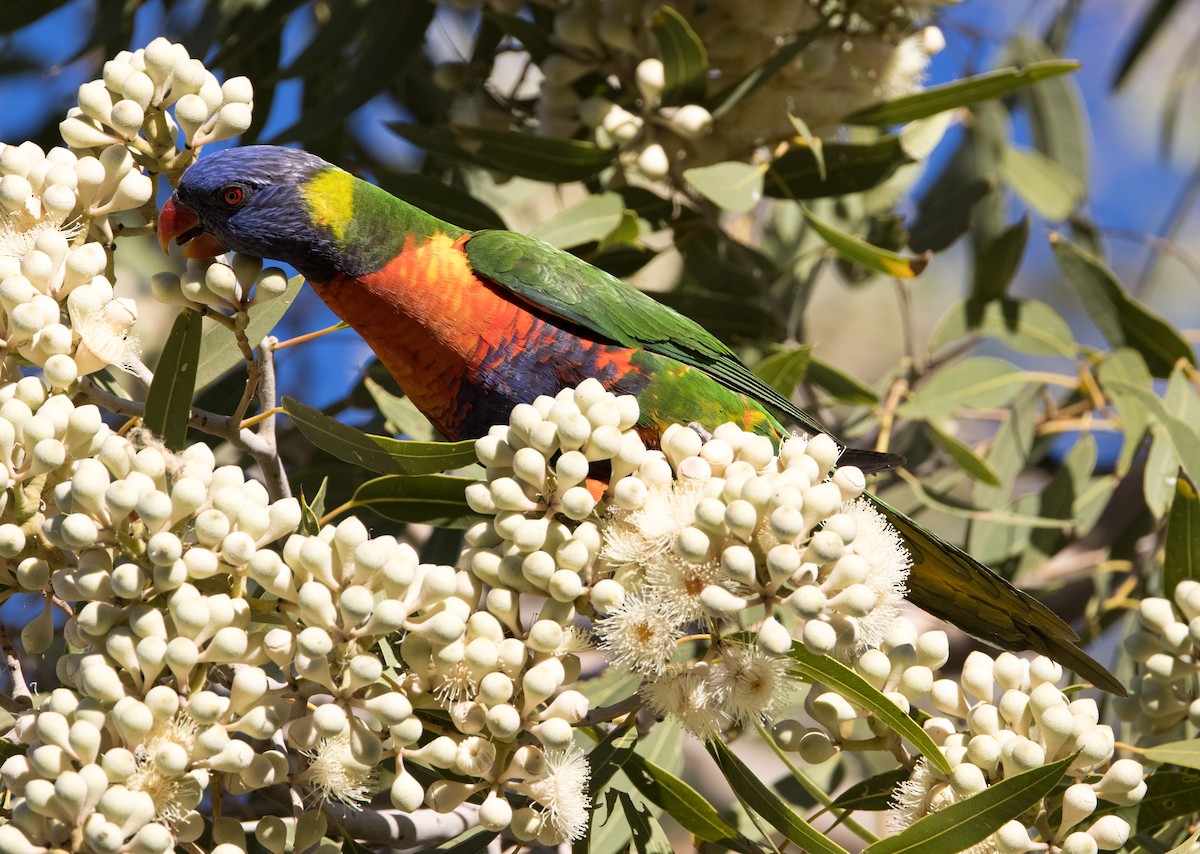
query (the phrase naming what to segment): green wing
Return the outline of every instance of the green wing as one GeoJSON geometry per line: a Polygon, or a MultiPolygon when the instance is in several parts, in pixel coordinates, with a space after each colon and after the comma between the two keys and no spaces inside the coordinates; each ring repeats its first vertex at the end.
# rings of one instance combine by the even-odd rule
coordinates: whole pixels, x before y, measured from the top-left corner
{"type": "Polygon", "coordinates": [[[780,411],[809,431],[829,434],[829,430],[747,369],[733,352],[700,325],[622,281],[576,257],[536,239],[508,231],[483,231],[474,233],[465,244],[466,255],[475,273],[506,289],[528,303],[622,345],[643,349],[678,361],[705,372],[722,384],[780,411]]]}

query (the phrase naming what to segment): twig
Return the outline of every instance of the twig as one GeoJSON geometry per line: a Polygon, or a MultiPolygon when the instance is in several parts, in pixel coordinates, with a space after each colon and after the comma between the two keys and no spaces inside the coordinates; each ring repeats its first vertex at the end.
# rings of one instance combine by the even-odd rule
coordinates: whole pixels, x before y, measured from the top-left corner
{"type": "Polygon", "coordinates": [[[24,677],[21,661],[8,633],[7,627],[0,622],[0,652],[4,656],[7,668],[12,684],[11,696],[20,710],[30,709],[33,705],[33,697],[24,677]]]}
{"type": "MultiPolygon", "coordinates": [[[[261,452],[251,451],[260,466],[270,495],[276,500],[291,496],[289,483],[278,450],[274,418],[266,418],[259,426],[255,438],[264,446],[261,452]]],[[[265,414],[277,408],[277,393],[273,354],[277,343],[277,338],[268,336],[262,342],[258,350],[258,395],[261,408],[265,414]]],[[[243,428],[240,432],[244,434],[251,432],[243,428]]]]}
{"type": "Polygon", "coordinates": [[[339,821],[347,833],[356,840],[403,849],[432,846],[453,838],[478,824],[478,805],[466,802],[450,813],[440,814],[431,809],[422,809],[407,813],[394,809],[370,809],[356,810],[337,803],[326,802],[323,806],[324,810],[339,821]]]}

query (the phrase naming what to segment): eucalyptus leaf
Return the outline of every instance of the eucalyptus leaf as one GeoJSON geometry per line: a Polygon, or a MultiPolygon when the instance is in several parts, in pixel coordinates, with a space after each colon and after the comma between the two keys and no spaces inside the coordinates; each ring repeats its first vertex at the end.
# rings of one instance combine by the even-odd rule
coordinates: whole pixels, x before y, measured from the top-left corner
{"type": "Polygon", "coordinates": [[[1157,769],[1146,780],[1146,794],[1138,803],[1138,833],[1148,833],[1179,818],[1192,817],[1200,812],[1200,773],[1191,769],[1180,771],[1157,769]]]}
{"type": "Polygon", "coordinates": [[[341,460],[384,474],[414,475],[448,470],[475,463],[474,440],[456,442],[420,442],[367,434],[328,416],[291,398],[284,397],[283,408],[310,442],[341,460]]]}
{"type": "Polygon", "coordinates": [[[907,418],[924,419],[942,418],[966,409],[1001,407],[1007,405],[1020,391],[1025,382],[1021,373],[1009,362],[991,357],[974,357],[955,362],[935,374],[928,382],[916,389],[898,409],[900,415],[907,418]]]}
{"type": "Polygon", "coordinates": [[[589,196],[583,201],[560,213],[531,230],[530,235],[559,248],[569,248],[592,242],[599,242],[621,225],[624,211],[624,201],[618,193],[607,192],[589,196]]]}
{"type": "Polygon", "coordinates": [[[669,5],[658,7],[651,19],[651,32],[657,45],[664,72],[664,86],[661,96],[662,104],[667,105],[697,103],[703,99],[706,87],[709,66],[706,48],[685,17],[669,5]]]}
{"type": "MultiPolygon", "coordinates": [[[[200,347],[199,363],[196,375],[196,391],[206,388],[232,368],[245,360],[233,332],[224,326],[215,326],[203,335],[200,347]]],[[[304,282],[303,277],[296,276],[289,280],[284,293],[273,299],[251,306],[248,311],[248,323],[244,333],[251,349],[257,348],[295,301],[304,282]]]]}
{"type": "MultiPolygon", "coordinates": [[[[1082,187],[1086,187],[1089,181],[1090,133],[1082,97],[1075,78],[1069,74],[1044,80],[1018,93],[1018,99],[1025,105],[1034,144],[1037,149],[1073,174],[1082,187]]],[[[1017,35],[1008,45],[1008,53],[1021,64],[1055,58],[1054,51],[1041,40],[1025,35],[1017,35]]]]}
{"type": "Polygon", "coordinates": [[[621,769],[634,753],[638,740],[637,730],[631,727],[632,717],[629,722],[615,727],[599,741],[597,745],[588,752],[590,770],[589,783],[589,795],[593,802],[615,774],[621,769]]]}
{"type": "Polygon", "coordinates": [[[913,278],[923,271],[928,262],[928,256],[905,257],[889,250],[868,243],[860,238],[846,232],[817,216],[807,208],[802,208],[805,218],[823,239],[846,260],[860,264],[873,271],[903,279],[913,278]]]}
{"type": "Polygon", "coordinates": [[[772,826],[800,849],[811,854],[849,854],[845,850],[809,824],[762,781],[761,777],[748,767],[721,740],[713,739],[707,742],[707,748],[731,787],[738,800],[768,821],[772,826]]]}
{"type": "Polygon", "coordinates": [[[924,425],[928,431],[930,440],[949,455],[956,465],[974,480],[996,486],[1000,485],[999,477],[986,460],[979,456],[975,451],[952,434],[936,421],[927,421],[924,425]]]}
{"type": "Polygon", "coordinates": [[[766,167],[737,161],[726,161],[709,166],[695,167],[684,171],[683,176],[690,186],[723,209],[736,212],[746,212],[762,199],[766,167]]]}
{"type": "Polygon", "coordinates": [[[1085,194],[1085,187],[1081,180],[1067,168],[1039,151],[1008,145],[1002,149],[999,163],[1001,177],[1007,185],[1044,219],[1058,221],[1068,218],[1085,194]]]}
{"type": "Polygon", "coordinates": [[[1075,71],[1081,66],[1077,61],[1056,59],[1032,63],[1022,68],[1006,68],[932,87],[857,111],[843,118],[846,124],[885,125],[901,124],[949,110],[991,99],[1005,97],[1039,80],[1075,71]]]}
{"type": "Polygon", "coordinates": [[[1163,595],[1169,599],[1173,598],[1176,586],[1184,580],[1200,581],[1200,497],[1194,484],[1180,473],[1176,480],[1175,496],[1170,509],[1164,555],[1163,595]]]}
{"type": "Polygon", "coordinates": [[[914,161],[903,149],[899,136],[889,135],[869,143],[822,142],[818,137],[803,144],[793,144],[786,152],[771,163],[766,175],[764,190],[766,195],[777,198],[802,200],[846,195],[871,189],[886,181],[899,167],[914,161]]]}
{"type": "Polygon", "coordinates": [[[793,669],[808,680],[827,686],[857,706],[871,711],[880,722],[914,745],[930,764],[947,774],[953,769],[927,733],[910,717],[883,694],[852,669],[831,657],[810,652],[797,641],[788,653],[793,663],[793,669]]]}
{"type": "Polygon", "coordinates": [[[646,799],[659,806],[685,829],[701,839],[721,845],[744,854],[757,854],[758,849],[746,840],[737,838],[737,831],[725,821],[707,799],[686,782],[658,765],[634,753],[623,766],[623,770],[633,784],[646,799]]]}
{"type": "Polygon", "coordinates": [[[367,481],[357,488],[347,510],[366,508],[391,521],[429,524],[436,527],[465,528],[481,519],[465,502],[465,488],[475,479],[446,475],[431,474],[414,476],[400,475],[387,475],[367,481]]]}
{"type": "Polygon", "coordinates": [[[1007,289],[1020,265],[1029,234],[1029,217],[1023,217],[1020,221],[1001,230],[993,236],[977,238],[976,255],[974,260],[971,296],[967,304],[969,319],[973,327],[979,324],[984,306],[992,301],[1005,298],[1007,289]]]}
{"type": "Polygon", "coordinates": [[[882,772],[852,785],[834,799],[830,809],[849,812],[860,811],[881,811],[890,809],[893,804],[896,787],[910,778],[910,773],[908,769],[902,767],[882,772]]]}
{"type": "Polygon", "coordinates": [[[1061,760],[1009,777],[963,800],[921,818],[900,832],[867,846],[862,854],[900,854],[905,851],[920,854],[957,854],[984,840],[1011,819],[1020,815],[1043,799],[1059,784],[1076,756],[1072,755],[1061,760]]]}
{"type": "Polygon", "coordinates": [[[1200,737],[1157,745],[1146,749],[1144,756],[1151,762],[1174,765],[1200,770],[1200,737]]]}
{"type": "Polygon", "coordinates": [[[871,388],[849,374],[838,369],[829,363],[813,357],[808,364],[805,378],[816,386],[824,389],[835,398],[841,401],[854,404],[871,405],[879,402],[878,395],[871,388]]]}
{"type": "Polygon", "coordinates": [[[1196,366],[1196,358],[1191,347],[1165,319],[1151,312],[1127,294],[1115,276],[1101,261],[1073,244],[1057,233],[1051,233],[1050,240],[1057,261],[1066,279],[1078,293],[1085,308],[1100,331],[1113,347],[1130,347],[1142,354],[1151,373],[1157,377],[1167,377],[1180,359],[1196,366]]]}
{"type": "Polygon", "coordinates": [[[1140,448],[1149,422],[1148,413],[1136,397],[1123,392],[1121,381],[1149,389],[1153,381],[1143,358],[1137,351],[1127,348],[1118,348],[1109,353],[1099,365],[1096,374],[1102,390],[1111,400],[1120,420],[1123,436],[1123,445],[1114,471],[1122,477],[1129,469],[1136,454],[1140,448]]]}
{"type": "Polygon", "coordinates": [[[633,849],[639,854],[673,854],[674,849],[658,822],[650,815],[648,810],[638,806],[626,791],[619,791],[618,795],[631,830],[633,849]]]}
{"type": "Polygon", "coordinates": [[[301,490],[300,500],[302,512],[302,531],[309,536],[315,536],[319,534],[320,528],[320,520],[326,512],[325,503],[329,477],[322,479],[321,484],[311,501],[308,501],[301,490]]]}
{"type": "Polygon", "coordinates": [[[790,397],[798,383],[803,380],[812,361],[812,346],[802,345],[779,351],[767,356],[752,368],[754,373],[761,379],[785,397],[790,397]]]}
{"type": "Polygon", "coordinates": [[[1168,412],[1164,401],[1148,388],[1122,380],[1110,379],[1105,386],[1141,404],[1149,414],[1157,429],[1154,430],[1155,441],[1168,441],[1185,474],[1194,482],[1200,482],[1200,435],[1195,424],[1189,423],[1168,412]]]}
{"type": "Polygon", "coordinates": [[[973,334],[994,339],[1014,351],[1040,356],[1059,356],[1074,359],[1079,350],[1069,325],[1052,307],[1037,300],[1018,300],[1005,298],[988,302],[981,310],[975,309],[966,302],[957,303],[945,314],[930,337],[930,349],[935,352],[973,334]]]}
{"type": "Polygon", "coordinates": [[[143,425],[161,439],[169,449],[179,451],[185,447],[192,400],[196,384],[197,368],[201,349],[202,319],[198,312],[185,308],[177,316],[159,357],[153,380],[148,391],[143,418],[143,425]]]}
{"type": "Polygon", "coordinates": [[[392,394],[372,378],[368,376],[363,379],[364,385],[384,419],[389,430],[406,436],[410,439],[420,441],[434,441],[436,431],[428,420],[407,397],[398,397],[392,394]]]}

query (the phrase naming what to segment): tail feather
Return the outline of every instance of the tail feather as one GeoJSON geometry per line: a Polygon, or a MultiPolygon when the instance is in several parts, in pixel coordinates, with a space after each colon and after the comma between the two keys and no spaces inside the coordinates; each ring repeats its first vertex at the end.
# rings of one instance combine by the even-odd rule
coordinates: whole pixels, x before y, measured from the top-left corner
{"type": "Polygon", "coordinates": [[[958,627],[981,641],[1013,651],[1032,650],[1069,667],[1104,691],[1126,697],[1129,692],[1111,673],[1075,644],[1080,638],[1071,627],[1039,600],[1019,589],[960,549],[929,531],[904,514],[871,495],[874,504],[902,534],[912,555],[913,568],[908,581],[908,599],[922,609],[958,627]]]}

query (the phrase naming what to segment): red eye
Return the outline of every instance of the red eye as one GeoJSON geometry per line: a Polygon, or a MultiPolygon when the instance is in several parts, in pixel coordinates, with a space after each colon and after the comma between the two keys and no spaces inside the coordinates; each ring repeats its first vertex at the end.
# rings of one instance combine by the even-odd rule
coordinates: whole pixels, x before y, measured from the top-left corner
{"type": "Polygon", "coordinates": [[[222,196],[225,203],[231,207],[239,205],[243,200],[244,195],[242,188],[235,186],[231,186],[224,189],[222,196]]]}

